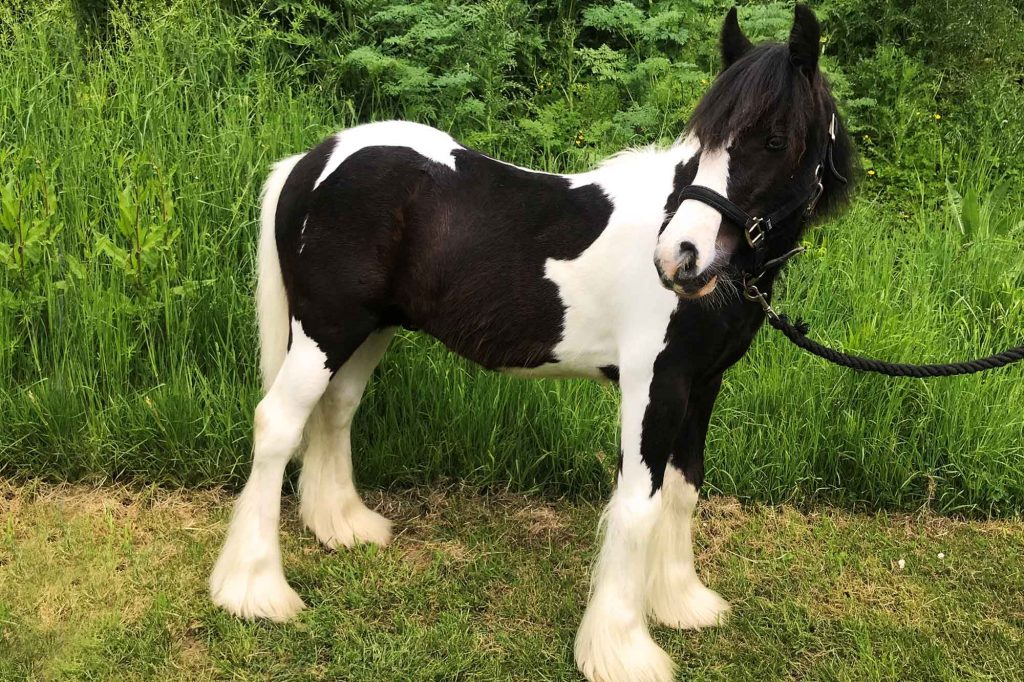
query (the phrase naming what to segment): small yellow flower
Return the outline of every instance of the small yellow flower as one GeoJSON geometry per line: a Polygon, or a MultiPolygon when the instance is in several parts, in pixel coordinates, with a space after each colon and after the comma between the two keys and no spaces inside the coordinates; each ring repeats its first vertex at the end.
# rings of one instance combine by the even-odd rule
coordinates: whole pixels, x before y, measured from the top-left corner
{"type": "Polygon", "coordinates": [[[934,120],[937,121],[941,120],[942,118],[941,114],[937,113],[936,112],[933,116],[934,120]]]}
{"type": "Polygon", "coordinates": [[[869,169],[866,173],[870,176],[874,176],[876,175],[876,171],[873,169],[869,169]]]}
{"type": "Polygon", "coordinates": [[[701,84],[707,86],[709,83],[708,79],[701,79],[701,84]]]}

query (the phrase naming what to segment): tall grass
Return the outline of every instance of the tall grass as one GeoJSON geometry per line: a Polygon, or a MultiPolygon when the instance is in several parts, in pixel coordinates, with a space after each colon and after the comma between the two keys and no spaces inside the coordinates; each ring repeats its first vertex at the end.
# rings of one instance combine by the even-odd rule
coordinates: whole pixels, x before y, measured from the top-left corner
{"type": "MultiPolygon", "coordinates": [[[[232,15],[199,1],[162,5],[143,21],[116,14],[112,40],[103,47],[78,40],[65,3],[56,1],[29,11],[0,10],[0,170],[23,204],[21,214],[39,222],[38,236],[25,242],[26,266],[8,258],[0,269],[0,472],[69,477],[135,478],[175,485],[238,484],[248,470],[251,414],[259,395],[251,297],[258,191],[269,164],[357,121],[403,114],[378,76],[366,97],[349,97],[302,72],[275,46],[280,37],[258,13],[232,15]],[[52,208],[38,185],[56,189],[52,208]]],[[[766,331],[727,379],[709,436],[708,483],[716,491],[768,500],[837,501],[849,504],[1004,514],[1024,511],[1024,386],[1019,369],[925,383],[871,378],[823,365],[766,331]]],[[[784,310],[807,317],[817,337],[858,352],[907,361],[938,361],[976,356],[1019,342],[1024,325],[1023,214],[1020,189],[994,149],[935,140],[932,156],[938,170],[894,193],[881,190],[887,178],[871,175],[851,212],[809,236],[810,252],[793,265],[776,300],[784,310]]],[[[419,335],[401,334],[380,368],[357,419],[355,444],[360,482],[380,486],[457,475],[481,485],[591,496],[607,492],[616,446],[617,393],[610,387],[582,382],[523,381],[480,372],[419,335]]],[[[511,162],[573,172],[627,144],[673,138],[711,64],[651,75],[644,106],[622,105],[636,115],[599,129],[615,92],[595,77],[534,110],[485,106],[451,112],[424,107],[421,114],[511,162]],[[544,127],[553,142],[538,145],[532,137],[560,105],[587,141],[544,127]],[[511,114],[533,123],[509,126],[511,114]],[[647,109],[672,113],[653,119],[647,109]]],[[[547,74],[579,81],[581,70],[569,27],[566,39],[549,36],[547,74]]],[[[527,29],[530,14],[512,1],[493,4],[527,29]]],[[[499,83],[510,62],[499,55],[479,67],[499,83]]]]}

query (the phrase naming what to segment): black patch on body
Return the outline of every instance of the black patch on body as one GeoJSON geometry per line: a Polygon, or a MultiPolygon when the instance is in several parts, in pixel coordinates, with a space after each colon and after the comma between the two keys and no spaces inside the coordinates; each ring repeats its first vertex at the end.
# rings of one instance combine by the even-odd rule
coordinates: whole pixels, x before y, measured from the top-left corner
{"type": "Polygon", "coordinates": [[[764,320],[764,314],[758,305],[739,298],[723,307],[712,309],[703,306],[698,302],[680,301],[669,322],[666,332],[666,345],[656,358],[648,403],[642,423],[641,457],[652,473],[652,494],[662,487],[665,465],[669,460],[682,471],[687,480],[699,488],[703,481],[703,452],[704,436],[723,373],[745,354],[764,320]]]}
{"type": "Polygon", "coordinates": [[[618,383],[619,379],[619,368],[615,365],[608,365],[599,368],[602,374],[610,381],[618,383]]]}
{"type": "Polygon", "coordinates": [[[722,384],[722,374],[708,378],[691,384],[685,417],[672,448],[670,464],[682,472],[685,479],[698,489],[702,486],[704,479],[704,455],[707,432],[714,405],[722,384]]]}
{"type": "Polygon", "coordinates": [[[578,257],[604,230],[614,207],[596,184],[572,188],[566,178],[520,170],[464,148],[454,151],[455,171],[406,147],[388,146],[366,147],[348,157],[315,191],[311,191],[334,146],[333,137],[302,158],[286,182],[277,211],[278,250],[292,314],[329,357],[328,365],[335,370],[373,329],[397,324],[425,331],[462,356],[491,369],[509,367],[531,368],[554,361],[552,350],[562,338],[565,311],[554,283],[544,277],[544,262],[550,258],[569,260],[578,257]]]}

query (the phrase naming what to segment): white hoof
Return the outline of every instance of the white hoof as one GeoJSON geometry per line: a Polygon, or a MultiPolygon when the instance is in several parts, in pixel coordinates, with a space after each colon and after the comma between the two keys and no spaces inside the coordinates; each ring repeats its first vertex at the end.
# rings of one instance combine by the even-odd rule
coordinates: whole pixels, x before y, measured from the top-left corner
{"type": "Polygon", "coordinates": [[[611,623],[592,622],[598,620],[592,613],[584,616],[575,644],[575,661],[580,672],[591,682],[671,682],[674,678],[675,667],[673,660],[653,641],[642,622],[622,629],[611,623]]]}
{"type": "Polygon", "coordinates": [[[302,515],[305,526],[312,531],[321,543],[330,548],[351,547],[359,543],[370,543],[383,546],[388,544],[392,537],[391,522],[381,515],[369,509],[359,500],[354,503],[344,504],[320,505],[311,511],[305,505],[302,510],[302,515]]]}
{"type": "Polygon", "coordinates": [[[698,629],[719,625],[723,623],[730,608],[729,604],[715,592],[706,587],[696,579],[690,585],[678,594],[667,593],[666,597],[648,605],[649,614],[659,623],[669,627],[681,629],[698,629]]]}
{"type": "Polygon", "coordinates": [[[304,608],[303,600],[287,583],[278,561],[261,560],[251,561],[245,559],[237,560],[224,550],[218,560],[210,577],[210,594],[213,602],[235,616],[248,620],[263,618],[278,622],[287,621],[304,608]]]}

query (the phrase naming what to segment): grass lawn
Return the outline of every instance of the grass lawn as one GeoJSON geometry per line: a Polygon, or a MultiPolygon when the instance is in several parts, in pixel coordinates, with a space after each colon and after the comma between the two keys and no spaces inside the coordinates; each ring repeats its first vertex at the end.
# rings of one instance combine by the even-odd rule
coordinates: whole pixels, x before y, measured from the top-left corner
{"type": "MultiPolygon", "coordinates": [[[[286,573],[310,608],[291,624],[242,623],[213,608],[205,598],[205,579],[226,528],[230,499],[227,493],[0,481],[0,680],[129,679],[573,680],[571,645],[587,592],[587,568],[595,550],[594,531],[599,509],[591,504],[502,494],[486,496],[455,487],[371,493],[367,502],[396,520],[397,540],[385,550],[367,547],[334,553],[322,549],[300,526],[291,497],[285,501],[283,545],[286,573]]],[[[836,679],[859,680],[1024,679],[1024,524],[1020,521],[960,521],[930,515],[854,514],[828,507],[802,511],[786,506],[744,505],[720,496],[702,504],[696,539],[700,574],[734,605],[726,626],[696,633],[656,629],[654,635],[680,665],[682,680],[836,679]]]]}

